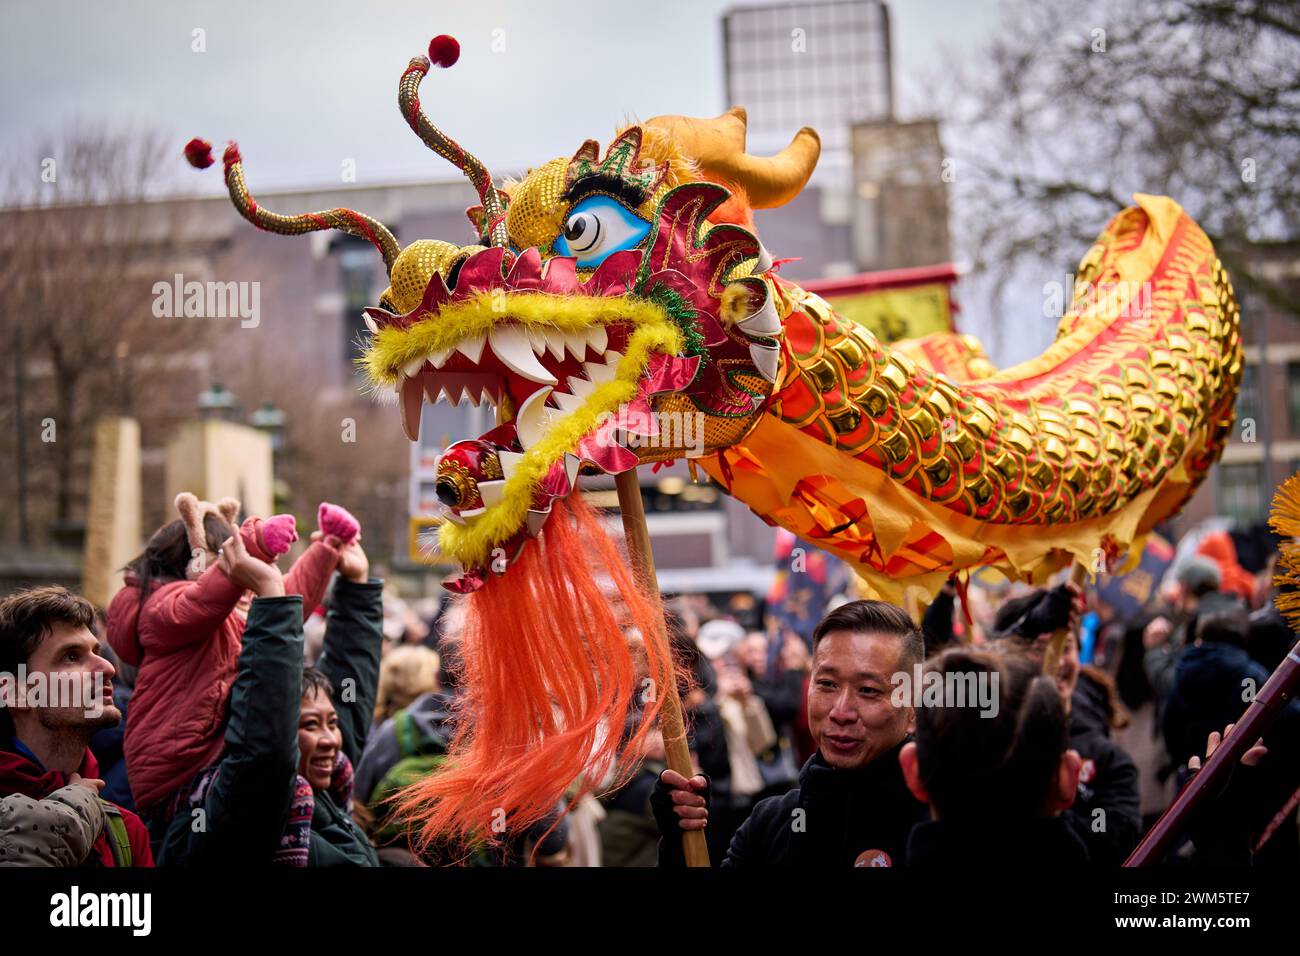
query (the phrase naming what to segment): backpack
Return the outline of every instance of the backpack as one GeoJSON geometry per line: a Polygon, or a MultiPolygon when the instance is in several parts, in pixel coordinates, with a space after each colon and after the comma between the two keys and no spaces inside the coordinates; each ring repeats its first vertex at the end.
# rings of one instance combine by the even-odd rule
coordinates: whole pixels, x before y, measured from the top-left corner
{"type": "Polygon", "coordinates": [[[378,820],[375,836],[381,839],[390,839],[405,831],[405,826],[393,822],[388,807],[381,804],[401,790],[437,770],[445,760],[447,742],[442,736],[423,733],[407,710],[403,709],[394,715],[393,722],[399,758],[381,777],[365,801],[376,813],[378,820]]]}
{"type": "Polygon", "coordinates": [[[121,810],[118,806],[100,798],[100,802],[104,813],[104,831],[107,836],[115,867],[133,867],[133,853],[128,833],[121,810]]]}

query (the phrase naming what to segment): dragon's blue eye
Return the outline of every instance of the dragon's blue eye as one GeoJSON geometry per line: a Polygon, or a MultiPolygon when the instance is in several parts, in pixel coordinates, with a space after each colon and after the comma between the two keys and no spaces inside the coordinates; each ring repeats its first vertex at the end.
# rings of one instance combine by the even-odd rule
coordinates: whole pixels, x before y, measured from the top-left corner
{"type": "Polygon", "coordinates": [[[650,223],[632,213],[625,205],[607,196],[593,195],[574,206],[565,222],[562,233],[553,244],[557,255],[576,257],[579,267],[595,267],[612,253],[633,248],[640,244],[650,232],[650,223]]]}

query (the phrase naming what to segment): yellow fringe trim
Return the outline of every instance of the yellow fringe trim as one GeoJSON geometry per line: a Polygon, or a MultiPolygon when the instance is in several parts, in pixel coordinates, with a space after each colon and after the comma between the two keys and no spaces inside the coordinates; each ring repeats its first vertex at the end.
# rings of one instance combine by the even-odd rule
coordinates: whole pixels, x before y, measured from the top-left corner
{"type": "Polygon", "coordinates": [[[562,332],[579,331],[596,324],[628,323],[639,326],[672,321],[658,305],[643,299],[573,295],[565,296],[533,292],[503,292],[486,290],[460,302],[444,305],[434,321],[420,322],[408,328],[387,327],[374,336],[371,349],[357,361],[375,386],[396,386],[401,380],[401,368],[414,359],[449,349],[506,321],[524,325],[546,326],[562,332]]]}
{"type": "Polygon", "coordinates": [[[467,337],[486,332],[494,325],[506,321],[548,326],[563,331],[577,331],[596,323],[630,322],[635,326],[613,380],[597,385],[580,408],[560,421],[536,444],[527,451],[505,485],[501,502],[462,526],[447,521],[439,527],[438,549],[446,556],[467,565],[485,565],[493,547],[507,540],[523,526],[536,488],[549,469],[599,424],[600,415],[614,412],[632,397],[653,353],[678,354],[684,346],[681,331],[662,308],[648,301],[576,296],[563,297],[540,293],[510,293],[506,310],[494,306],[491,292],[481,294],[440,312],[437,322],[422,323],[409,329],[385,329],[376,336],[373,350],[362,360],[373,381],[395,386],[402,365],[420,356],[450,348],[467,337]]]}
{"type": "Polygon", "coordinates": [[[1273,582],[1280,589],[1274,603],[1292,629],[1300,628],[1300,545],[1295,539],[1300,533],[1300,472],[1286,480],[1277,490],[1273,499],[1269,521],[1270,527],[1277,533],[1287,539],[1280,544],[1278,565],[1273,582]]]}

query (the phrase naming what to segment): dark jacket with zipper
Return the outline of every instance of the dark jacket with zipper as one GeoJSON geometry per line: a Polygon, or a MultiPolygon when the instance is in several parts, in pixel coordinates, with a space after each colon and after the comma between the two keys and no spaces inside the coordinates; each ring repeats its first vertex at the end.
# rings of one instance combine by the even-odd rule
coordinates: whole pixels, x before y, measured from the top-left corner
{"type": "MultiPolygon", "coordinates": [[[[784,795],[761,800],[733,837],[721,867],[761,866],[770,867],[853,867],[859,856],[866,850],[882,850],[896,866],[903,864],[909,831],[928,816],[928,809],[914,798],[905,785],[898,759],[902,742],[863,767],[850,770],[837,769],[827,764],[818,751],[804,766],[799,775],[799,786],[784,795]]],[[[659,866],[684,866],[680,831],[666,786],[660,781],[652,800],[661,835],[659,866]]]]}
{"type": "MultiPolygon", "coordinates": [[[[377,692],[382,642],[382,582],[376,579],[358,584],[341,578],[336,582],[327,618],[323,653],[316,666],[330,679],[343,742],[342,750],[354,768],[360,762],[373,716],[377,692]]],[[[372,845],[345,807],[340,807],[327,791],[316,791],[307,866],[379,866],[379,860],[372,845]]],[[[295,729],[295,757],[297,753],[295,729]]]]}

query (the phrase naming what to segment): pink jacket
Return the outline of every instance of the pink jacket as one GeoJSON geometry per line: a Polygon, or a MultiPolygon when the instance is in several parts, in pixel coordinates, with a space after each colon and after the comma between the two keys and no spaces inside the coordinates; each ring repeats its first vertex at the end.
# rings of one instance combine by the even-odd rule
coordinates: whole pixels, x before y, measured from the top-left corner
{"type": "MultiPolygon", "coordinates": [[[[113,598],[107,611],[108,642],[123,662],[139,667],[128,712],[124,746],[131,789],[138,809],[152,810],[220,756],[231,685],[235,679],[245,620],[234,611],[244,592],[214,564],[196,580],[170,581],[154,588],[141,609],[138,583],[132,576],[113,598]]],[[[302,595],[306,616],[320,603],[338,559],[338,550],[322,541],[311,544],[284,577],[285,593],[302,595]]],[[[257,543],[257,518],[246,519],[240,533],[250,554],[269,558],[257,543]]]]}

